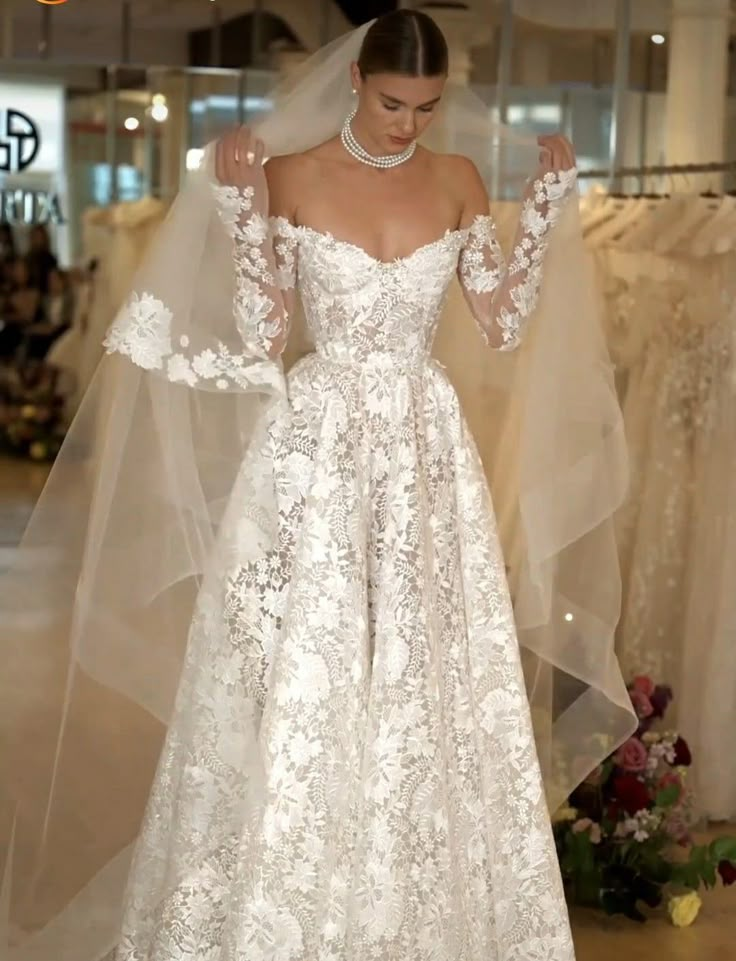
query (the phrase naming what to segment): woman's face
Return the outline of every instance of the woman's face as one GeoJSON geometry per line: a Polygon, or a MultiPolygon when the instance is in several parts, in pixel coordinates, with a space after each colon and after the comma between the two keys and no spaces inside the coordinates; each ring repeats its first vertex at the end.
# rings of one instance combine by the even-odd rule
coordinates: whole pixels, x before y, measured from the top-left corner
{"type": "Polygon", "coordinates": [[[437,108],[446,83],[446,76],[418,77],[387,73],[372,74],[362,79],[357,64],[353,64],[351,70],[352,87],[358,92],[358,114],[356,118],[364,135],[370,138],[372,144],[364,146],[372,152],[388,154],[401,152],[414,140],[419,139],[430,123],[437,108]]]}

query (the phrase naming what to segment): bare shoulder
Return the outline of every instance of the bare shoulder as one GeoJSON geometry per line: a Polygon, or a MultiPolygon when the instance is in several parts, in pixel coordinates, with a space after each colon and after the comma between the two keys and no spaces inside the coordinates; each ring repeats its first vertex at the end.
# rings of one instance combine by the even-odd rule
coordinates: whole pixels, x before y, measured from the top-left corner
{"type": "Polygon", "coordinates": [[[489,210],[489,199],[485,184],[474,162],[466,156],[458,154],[428,152],[430,164],[434,167],[434,176],[438,183],[442,185],[442,190],[450,196],[454,208],[458,213],[461,226],[467,226],[479,214],[487,214],[489,210]]]}
{"type": "Polygon", "coordinates": [[[472,159],[466,156],[457,154],[446,154],[441,156],[446,169],[446,173],[455,190],[463,209],[470,208],[487,211],[489,202],[487,190],[479,171],[472,159]]]}
{"type": "Polygon", "coordinates": [[[297,199],[302,195],[311,175],[310,171],[313,163],[305,152],[270,157],[264,167],[269,191],[270,211],[272,215],[284,216],[288,219],[292,219],[297,205],[297,199]]]}
{"type": "Polygon", "coordinates": [[[333,142],[329,141],[303,152],[271,157],[264,167],[269,190],[271,213],[294,220],[299,202],[318,186],[320,179],[325,178],[325,166],[334,153],[333,142]]]}

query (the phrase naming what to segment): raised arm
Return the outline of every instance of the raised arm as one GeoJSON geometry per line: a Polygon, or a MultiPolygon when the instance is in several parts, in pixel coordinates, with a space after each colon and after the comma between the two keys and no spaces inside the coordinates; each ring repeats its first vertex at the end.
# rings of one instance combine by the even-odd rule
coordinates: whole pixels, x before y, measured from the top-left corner
{"type": "Polygon", "coordinates": [[[520,346],[526,324],[537,305],[542,278],[542,267],[550,235],[566,201],[575,190],[576,170],[571,146],[562,138],[548,138],[554,142],[555,150],[545,147],[545,160],[536,177],[530,182],[524,199],[510,259],[507,261],[497,238],[495,224],[489,212],[488,194],[475,167],[469,161],[465,182],[467,186],[462,225],[469,231],[460,255],[458,277],[466,299],[486,343],[494,349],[508,351],[520,346]]]}
{"type": "Polygon", "coordinates": [[[234,242],[235,290],[233,306],[236,322],[247,351],[255,355],[274,358],[281,354],[285,346],[295,298],[296,252],[293,238],[275,234],[269,223],[269,184],[264,166],[264,145],[245,127],[224,136],[217,144],[216,171],[218,182],[213,188],[219,216],[234,242]]]}

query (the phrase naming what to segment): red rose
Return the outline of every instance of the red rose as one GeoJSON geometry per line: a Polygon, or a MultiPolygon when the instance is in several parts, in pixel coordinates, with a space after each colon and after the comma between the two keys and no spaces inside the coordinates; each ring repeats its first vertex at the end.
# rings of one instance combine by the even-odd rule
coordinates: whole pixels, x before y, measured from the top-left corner
{"type": "Polygon", "coordinates": [[[631,737],[620,747],[615,757],[616,764],[621,767],[624,771],[636,773],[642,772],[646,769],[648,761],[648,751],[642,742],[637,737],[631,737]]]}
{"type": "Polygon", "coordinates": [[[634,689],[630,694],[631,701],[637,716],[640,720],[651,717],[654,713],[654,708],[648,696],[642,692],[634,689]]]}
{"type": "Polygon", "coordinates": [[[731,862],[723,859],[718,865],[718,872],[725,886],[729,886],[736,883],[736,866],[731,862]]]}
{"type": "Polygon", "coordinates": [[[632,774],[627,773],[616,776],[613,780],[613,788],[616,799],[627,813],[632,816],[642,810],[650,808],[651,797],[644,783],[632,774]]]}
{"type": "Polygon", "coordinates": [[[682,737],[678,737],[678,738],[674,745],[674,766],[690,766],[692,762],[692,757],[691,752],[687,743],[682,737]]]}
{"type": "Polygon", "coordinates": [[[655,688],[653,681],[647,676],[638,676],[633,679],[632,685],[632,689],[643,694],[648,698],[650,698],[655,688]]]}

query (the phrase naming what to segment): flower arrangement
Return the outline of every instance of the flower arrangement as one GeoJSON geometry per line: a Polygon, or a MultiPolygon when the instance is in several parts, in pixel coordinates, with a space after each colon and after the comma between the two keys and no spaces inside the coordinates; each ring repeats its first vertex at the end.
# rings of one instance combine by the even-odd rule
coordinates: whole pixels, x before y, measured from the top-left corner
{"type": "Polygon", "coordinates": [[[11,455],[29,458],[40,462],[53,460],[60,449],[65,433],[63,396],[60,392],[58,371],[43,362],[32,362],[19,366],[4,366],[0,368],[0,451],[11,455]]]}
{"type": "Polygon", "coordinates": [[[722,836],[705,845],[697,845],[690,834],[695,821],[694,798],[687,781],[692,758],[687,742],[676,733],[652,729],[663,719],[673,696],[670,688],[641,675],[628,688],[639,722],[639,730],[586,779],[553,818],[556,846],[568,898],[572,903],[601,908],[609,914],[620,914],[637,921],[647,920],[642,907],[656,908],[665,904],[672,923],[681,927],[693,923],[700,909],[700,888],[736,882],[736,837],[722,836]]]}

